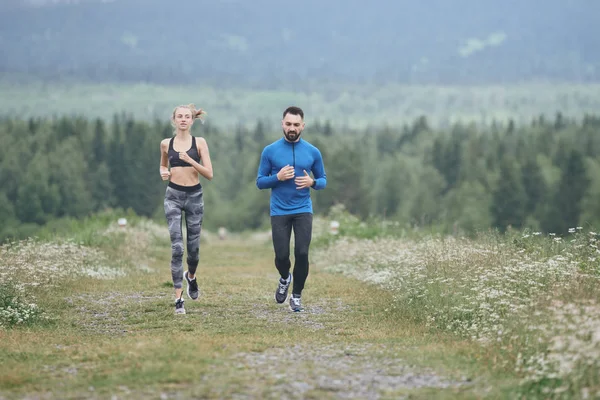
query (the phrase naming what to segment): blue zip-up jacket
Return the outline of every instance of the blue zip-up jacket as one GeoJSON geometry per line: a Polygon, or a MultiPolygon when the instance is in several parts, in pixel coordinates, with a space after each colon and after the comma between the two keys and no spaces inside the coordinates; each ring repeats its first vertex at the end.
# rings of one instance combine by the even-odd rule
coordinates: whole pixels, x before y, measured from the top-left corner
{"type": "Polygon", "coordinates": [[[313,188],[317,190],[325,188],[327,183],[325,171],[321,154],[317,147],[302,139],[297,142],[289,142],[283,138],[265,147],[261,155],[256,184],[259,189],[271,189],[270,204],[270,216],[313,212],[310,189],[296,189],[294,178],[284,181],[279,181],[276,174],[287,165],[294,166],[295,177],[304,176],[304,170],[313,175],[315,182],[313,188]]]}

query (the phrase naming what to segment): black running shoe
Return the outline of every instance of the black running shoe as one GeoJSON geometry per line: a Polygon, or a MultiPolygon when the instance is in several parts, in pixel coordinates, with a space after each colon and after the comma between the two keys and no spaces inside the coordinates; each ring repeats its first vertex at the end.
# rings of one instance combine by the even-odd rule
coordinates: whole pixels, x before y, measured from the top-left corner
{"type": "Polygon", "coordinates": [[[184,302],[183,298],[180,298],[176,300],[175,305],[175,314],[186,314],[186,312],[184,306],[184,302]]]}
{"type": "Polygon", "coordinates": [[[292,274],[290,273],[287,280],[286,280],[282,282],[282,279],[279,279],[277,292],[276,290],[275,295],[275,299],[277,303],[281,304],[285,302],[287,298],[288,292],[289,287],[292,281],[292,274]]]}
{"type": "Polygon", "coordinates": [[[296,312],[300,312],[303,310],[301,304],[301,297],[297,295],[292,294],[292,296],[290,296],[290,300],[289,303],[291,311],[296,312]]]}
{"type": "Polygon", "coordinates": [[[195,300],[197,300],[199,295],[199,290],[196,278],[195,276],[191,281],[188,277],[188,271],[185,271],[184,276],[185,279],[187,283],[187,293],[190,299],[195,300]]]}

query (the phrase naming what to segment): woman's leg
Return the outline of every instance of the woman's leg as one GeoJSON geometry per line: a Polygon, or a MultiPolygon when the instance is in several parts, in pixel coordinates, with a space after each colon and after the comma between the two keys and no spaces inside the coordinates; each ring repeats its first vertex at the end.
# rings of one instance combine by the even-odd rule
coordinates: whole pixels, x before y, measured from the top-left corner
{"type": "Polygon", "coordinates": [[[183,258],[184,250],[181,221],[183,205],[186,197],[186,193],[167,187],[165,195],[164,206],[171,242],[171,248],[172,252],[171,261],[171,272],[175,294],[177,299],[181,298],[182,291],[183,267],[183,258]]]}
{"type": "Polygon", "coordinates": [[[188,274],[192,280],[195,275],[199,261],[200,241],[200,237],[202,225],[204,209],[203,194],[201,187],[197,192],[188,193],[188,198],[184,205],[186,227],[187,245],[187,256],[188,274]]]}

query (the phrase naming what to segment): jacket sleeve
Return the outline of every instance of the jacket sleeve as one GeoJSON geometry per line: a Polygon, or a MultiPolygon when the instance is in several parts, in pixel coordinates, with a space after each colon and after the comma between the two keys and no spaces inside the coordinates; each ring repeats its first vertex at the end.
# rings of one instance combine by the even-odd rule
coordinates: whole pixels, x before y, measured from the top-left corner
{"type": "Polygon", "coordinates": [[[321,152],[317,148],[316,150],[315,160],[313,164],[312,171],[315,182],[313,189],[318,190],[324,189],[327,184],[327,179],[321,152]]]}
{"type": "Polygon", "coordinates": [[[267,153],[267,149],[264,149],[261,155],[256,182],[256,186],[260,189],[269,189],[275,187],[279,181],[276,175],[271,175],[272,165],[269,157],[267,153]]]}

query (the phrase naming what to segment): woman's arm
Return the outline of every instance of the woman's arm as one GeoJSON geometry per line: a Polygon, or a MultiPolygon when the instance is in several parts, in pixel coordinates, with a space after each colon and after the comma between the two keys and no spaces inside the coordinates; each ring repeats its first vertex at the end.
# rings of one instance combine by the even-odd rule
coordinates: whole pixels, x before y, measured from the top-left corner
{"type": "Polygon", "coordinates": [[[159,170],[162,180],[168,180],[170,176],[170,172],[168,168],[168,153],[167,155],[168,147],[168,143],[169,139],[165,139],[161,141],[160,146],[161,156],[160,161],[160,165],[159,170]]]}
{"type": "Polygon", "coordinates": [[[188,163],[199,173],[205,178],[212,181],[213,175],[213,170],[211,161],[207,142],[204,138],[198,137],[196,141],[197,145],[197,151],[200,156],[202,164],[195,161],[185,152],[180,152],[180,159],[188,163]]]}

